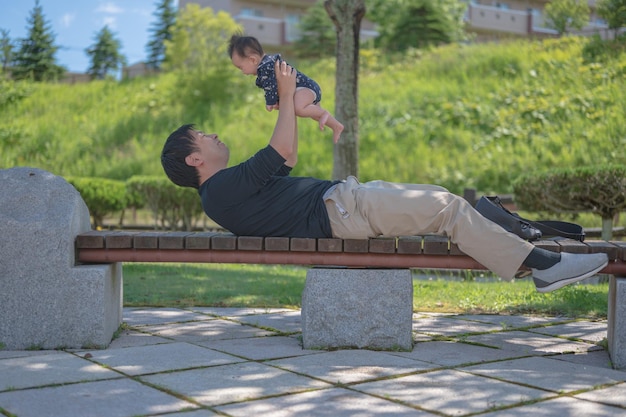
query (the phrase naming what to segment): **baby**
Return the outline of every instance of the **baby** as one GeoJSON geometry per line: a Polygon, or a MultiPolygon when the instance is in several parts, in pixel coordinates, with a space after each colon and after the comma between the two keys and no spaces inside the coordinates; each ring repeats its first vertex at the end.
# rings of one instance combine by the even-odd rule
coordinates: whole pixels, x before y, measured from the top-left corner
{"type": "MultiPolygon", "coordinates": [[[[280,55],[266,55],[261,45],[257,39],[249,36],[233,35],[230,40],[228,50],[232,63],[246,75],[257,75],[256,85],[265,91],[266,110],[270,111],[279,108],[276,78],[274,72],[275,60],[281,60],[280,55]]],[[[342,124],[338,121],[326,110],[319,105],[321,98],[321,89],[317,83],[302,73],[297,72],[296,85],[296,90],[294,98],[296,116],[312,118],[318,122],[321,131],[328,125],[333,131],[333,142],[337,143],[344,128],[342,124]]]]}

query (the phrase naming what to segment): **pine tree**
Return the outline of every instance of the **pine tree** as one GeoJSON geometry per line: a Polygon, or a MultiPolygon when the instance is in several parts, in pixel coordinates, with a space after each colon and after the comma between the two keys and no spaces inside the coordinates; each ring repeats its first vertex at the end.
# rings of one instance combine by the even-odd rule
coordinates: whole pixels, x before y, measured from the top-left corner
{"type": "Polygon", "coordinates": [[[463,18],[466,8],[466,3],[456,0],[366,0],[368,7],[368,18],[377,24],[380,36],[375,40],[376,44],[392,51],[403,51],[411,47],[422,48],[444,43],[466,40],[468,36],[464,30],[463,18]]]}
{"type": "Polygon", "coordinates": [[[126,61],[124,56],[120,53],[121,43],[114,36],[106,25],[95,35],[95,44],[88,48],[85,52],[89,55],[91,64],[87,72],[93,79],[104,79],[108,75],[113,75],[115,71],[124,65],[126,61]]]}
{"type": "Polygon", "coordinates": [[[161,0],[154,15],[157,17],[157,21],[153,23],[150,29],[151,37],[146,47],[148,54],[148,58],[146,63],[149,68],[155,69],[159,69],[165,58],[165,45],[164,41],[172,39],[171,28],[176,23],[176,14],[172,0],[161,0]]]}
{"type": "Polygon", "coordinates": [[[423,48],[434,45],[451,42],[450,34],[451,30],[447,24],[446,18],[442,15],[441,11],[429,1],[426,1],[421,4],[415,5],[408,8],[406,13],[400,17],[388,42],[388,49],[401,51],[411,47],[423,48]]]}
{"type": "Polygon", "coordinates": [[[13,77],[17,79],[31,78],[35,81],[45,81],[58,79],[65,70],[56,64],[55,55],[58,49],[54,44],[54,35],[49,24],[45,20],[42,8],[37,0],[28,20],[28,38],[19,40],[19,48],[14,56],[14,63],[12,71],[13,77]]]}

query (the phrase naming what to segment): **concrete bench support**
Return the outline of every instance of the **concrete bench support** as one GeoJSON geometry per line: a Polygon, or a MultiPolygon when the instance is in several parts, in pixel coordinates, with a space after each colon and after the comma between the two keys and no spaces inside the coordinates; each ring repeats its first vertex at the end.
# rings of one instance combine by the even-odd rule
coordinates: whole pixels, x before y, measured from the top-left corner
{"type": "Polygon", "coordinates": [[[302,298],[302,308],[301,312],[304,349],[351,348],[363,348],[387,350],[411,350],[413,345],[412,340],[412,323],[413,289],[410,269],[364,269],[320,268],[308,270],[302,298]]]}
{"type": "Polygon", "coordinates": [[[607,329],[608,348],[614,369],[626,369],[626,277],[619,277],[611,276],[610,281],[608,309],[608,331],[607,329]]]}
{"type": "Polygon", "coordinates": [[[122,269],[120,263],[76,265],[74,248],[76,236],[90,230],[89,212],[79,193],[63,179],[41,170],[30,168],[13,168],[0,171],[0,194],[2,198],[0,209],[0,349],[43,349],[93,347],[107,347],[122,322],[122,269]]]}

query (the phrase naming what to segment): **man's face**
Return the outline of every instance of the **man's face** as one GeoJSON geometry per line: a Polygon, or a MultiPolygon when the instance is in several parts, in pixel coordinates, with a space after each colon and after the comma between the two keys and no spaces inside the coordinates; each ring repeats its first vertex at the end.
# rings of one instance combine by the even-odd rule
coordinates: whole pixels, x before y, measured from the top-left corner
{"type": "Polygon", "coordinates": [[[217,134],[207,134],[201,131],[195,131],[193,134],[198,151],[202,158],[207,163],[222,165],[226,165],[229,159],[229,150],[227,146],[219,140],[217,134]]]}
{"type": "Polygon", "coordinates": [[[244,75],[257,75],[257,69],[260,59],[261,58],[254,54],[245,57],[240,56],[237,52],[233,52],[231,59],[233,65],[240,69],[244,75]]]}

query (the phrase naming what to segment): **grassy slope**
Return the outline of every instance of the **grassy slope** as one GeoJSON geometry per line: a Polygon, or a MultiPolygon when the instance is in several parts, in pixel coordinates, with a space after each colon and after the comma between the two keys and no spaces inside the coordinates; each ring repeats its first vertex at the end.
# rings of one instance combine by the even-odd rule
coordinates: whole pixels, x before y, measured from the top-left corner
{"type": "MultiPolygon", "coordinates": [[[[511,180],[529,169],[544,169],[555,166],[575,166],[608,162],[626,163],[626,125],[624,121],[626,97],[626,56],[619,63],[584,65],[581,58],[582,39],[573,38],[540,43],[526,41],[500,45],[447,46],[426,54],[410,54],[400,60],[380,55],[375,51],[364,51],[359,85],[360,117],[360,177],[366,181],[375,177],[398,181],[439,183],[458,193],[466,186],[489,192],[509,193],[511,180]]],[[[195,97],[193,92],[179,92],[175,73],[120,83],[100,82],[78,85],[36,85],[29,96],[14,105],[3,108],[0,123],[0,168],[29,164],[62,175],[88,175],[125,179],[134,174],[161,174],[158,157],[164,138],[179,124],[193,122],[208,131],[216,131],[231,145],[233,162],[240,161],[265,144],[277,115],[265,112],[261,92],[253,84],[253,79],[234,74],[239,93],[211,107],[209,97],[195,97]],[[181,95],[191,99],[182,105],[181,95]]],[[[312,120],[301,120],[299,124],[301,143],[300,163],[294,174],[329,177],[332,170],[331,132],[320,132],[312,120]]],[[[334,63],[327,60],[313,63],[301,62],[299,68],[318,79],[324,90],[323,106],[332,109],[334,101],[334,63]]]]}

